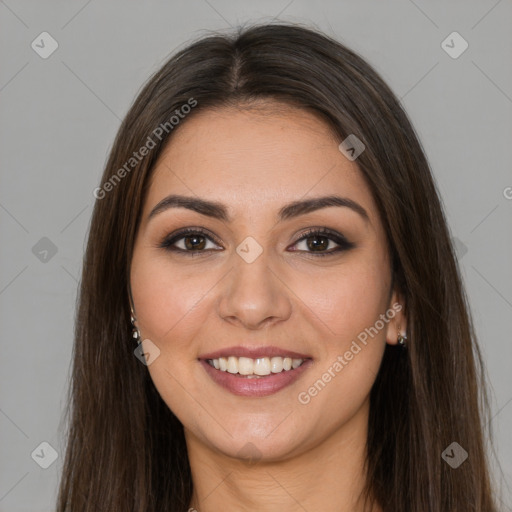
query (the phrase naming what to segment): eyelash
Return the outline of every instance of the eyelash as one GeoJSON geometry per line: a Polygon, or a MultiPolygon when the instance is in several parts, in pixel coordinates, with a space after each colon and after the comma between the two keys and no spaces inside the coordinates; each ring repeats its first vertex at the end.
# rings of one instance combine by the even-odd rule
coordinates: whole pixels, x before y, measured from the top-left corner
{"type": "MultiPolygon", "coordinates": [[[[347,240],[344,236],[327,228],[310,228],[298,239],[294,243],[294,245],[310,237],[316,236],[328,238],[339,246],[326,252],[304,251],[296,251],[299,252],[305,252],[314,256],[318,256],[323,257],[337,254],[343,251],[352,249],[356,245],[347,240]]],[[[200,235],[204,236],[218,245],[222,244],[211,234],[207,231],[201,228],[185,228],[165,238],[157,247],[171,251],[185,254],[188,256],[199,256],[204,253],[212,250],[186,250],[172,246],[176,242],[191,235],[200,235]]]]}

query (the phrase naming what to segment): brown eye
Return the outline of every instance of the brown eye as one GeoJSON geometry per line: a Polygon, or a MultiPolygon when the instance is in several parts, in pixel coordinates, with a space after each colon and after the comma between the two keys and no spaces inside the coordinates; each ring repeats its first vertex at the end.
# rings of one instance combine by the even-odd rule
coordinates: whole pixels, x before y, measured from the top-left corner
{"type": "Polygon", "coordinates": [[[318,229],[313,229],[304,234],[294,245],[297,245],[303,243],[306,249],[294,249],[300,252],[312,253],[316,256],[326,256],[341,252],[355,247],[355,245],[347,240],[343,235],[325,228],[318,229]],[[334,242],[335,246],[331,246],[334,242]]]}
{"type": "Polygon", "coordinates": [[[187,235],[181,238],[186,241],[185,242],[185,247],[189,250],[199,250],[204,249],[206,244],[204,235],[187,235]]]}
{"type": "Polygon", "coordinates": [[[159,247],[171,251],[194,254],[207,253],[213,250],[218,250],[218,245],[214,241],[214,237],[210,234],[200,228],[187,228],[171,235],[165,238],[159,245],[159,247]],[[208,247],[208,243],[210,243],[211,247],[208,247]]]}
{"type": "Polygon", "coordinates": [[[306,240],[307,247],[313,251],[313,252],[317,251],[321,251],[327,249],[329,245],[330,239],[324,236],[311,236],[304,240],[306,240]]]}

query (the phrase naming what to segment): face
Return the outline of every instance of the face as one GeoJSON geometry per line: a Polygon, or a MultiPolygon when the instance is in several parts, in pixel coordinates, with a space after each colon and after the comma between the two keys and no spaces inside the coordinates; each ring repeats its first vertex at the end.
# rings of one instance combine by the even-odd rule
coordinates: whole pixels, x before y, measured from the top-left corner
{"type": "Polygon", "coordinates": [[[278,110],[270,103],[265,111],[226,109],[201,111],[182,124],[156,164],[144,204],[131,265],[131,284],[134,309],[146,352],[160,353],[147,367],[160,396],[184,425],[187,439],[217,453],[240,458],[249,445],[262,459],[284,459],[304,452],[342,431],[368,410],[368,396],[377,373],[386,343],[396,343],[398,324],[405,328],[397,294],[391,288],[391,275],[386,236],[373,198],[356,163],[343,155],[327,125],[308,112],[296,109],[278,110]],[[317,203],[310,201],[327,196],[340,198],[317,203]],[[169,200],[170,195],[185,197],[179,202],[169,200]]]}

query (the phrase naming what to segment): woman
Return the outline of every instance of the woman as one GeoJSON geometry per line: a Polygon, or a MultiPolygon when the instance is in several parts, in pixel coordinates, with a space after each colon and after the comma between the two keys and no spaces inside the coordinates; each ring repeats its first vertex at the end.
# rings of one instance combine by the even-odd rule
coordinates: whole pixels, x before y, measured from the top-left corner
{"type": "Polygon", "coordinates": [[[273,24],[242,29],[233,37],[215,35],[196,41],[171,58],[149,81],[131,107],[119,131],[99,187],[85,256],[77,318],[69,436],[58,511],[290,511],[294,510],[423,512],[464,510],[495,511],[485,450],[484,414],[488,414],[483,368],[445,219],[429,166],[410,122],[390,89],[364,60],[343,45],[315,31],[297,26],[273,24]]]}

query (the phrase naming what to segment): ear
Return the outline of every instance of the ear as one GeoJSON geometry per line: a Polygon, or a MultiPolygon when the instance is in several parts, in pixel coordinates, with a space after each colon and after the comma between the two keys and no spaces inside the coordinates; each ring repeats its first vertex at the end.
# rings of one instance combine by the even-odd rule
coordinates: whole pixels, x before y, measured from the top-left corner
{"type": "Polygon", "coordinates": [[[390,320],[388,324],[386,338],[386,343],[393,345],[398,345],[398,334],[406,335],[407,331],[407,320],[405,299],[402,293],[396,288],[394,288],[386,314],[390,320]]]}

